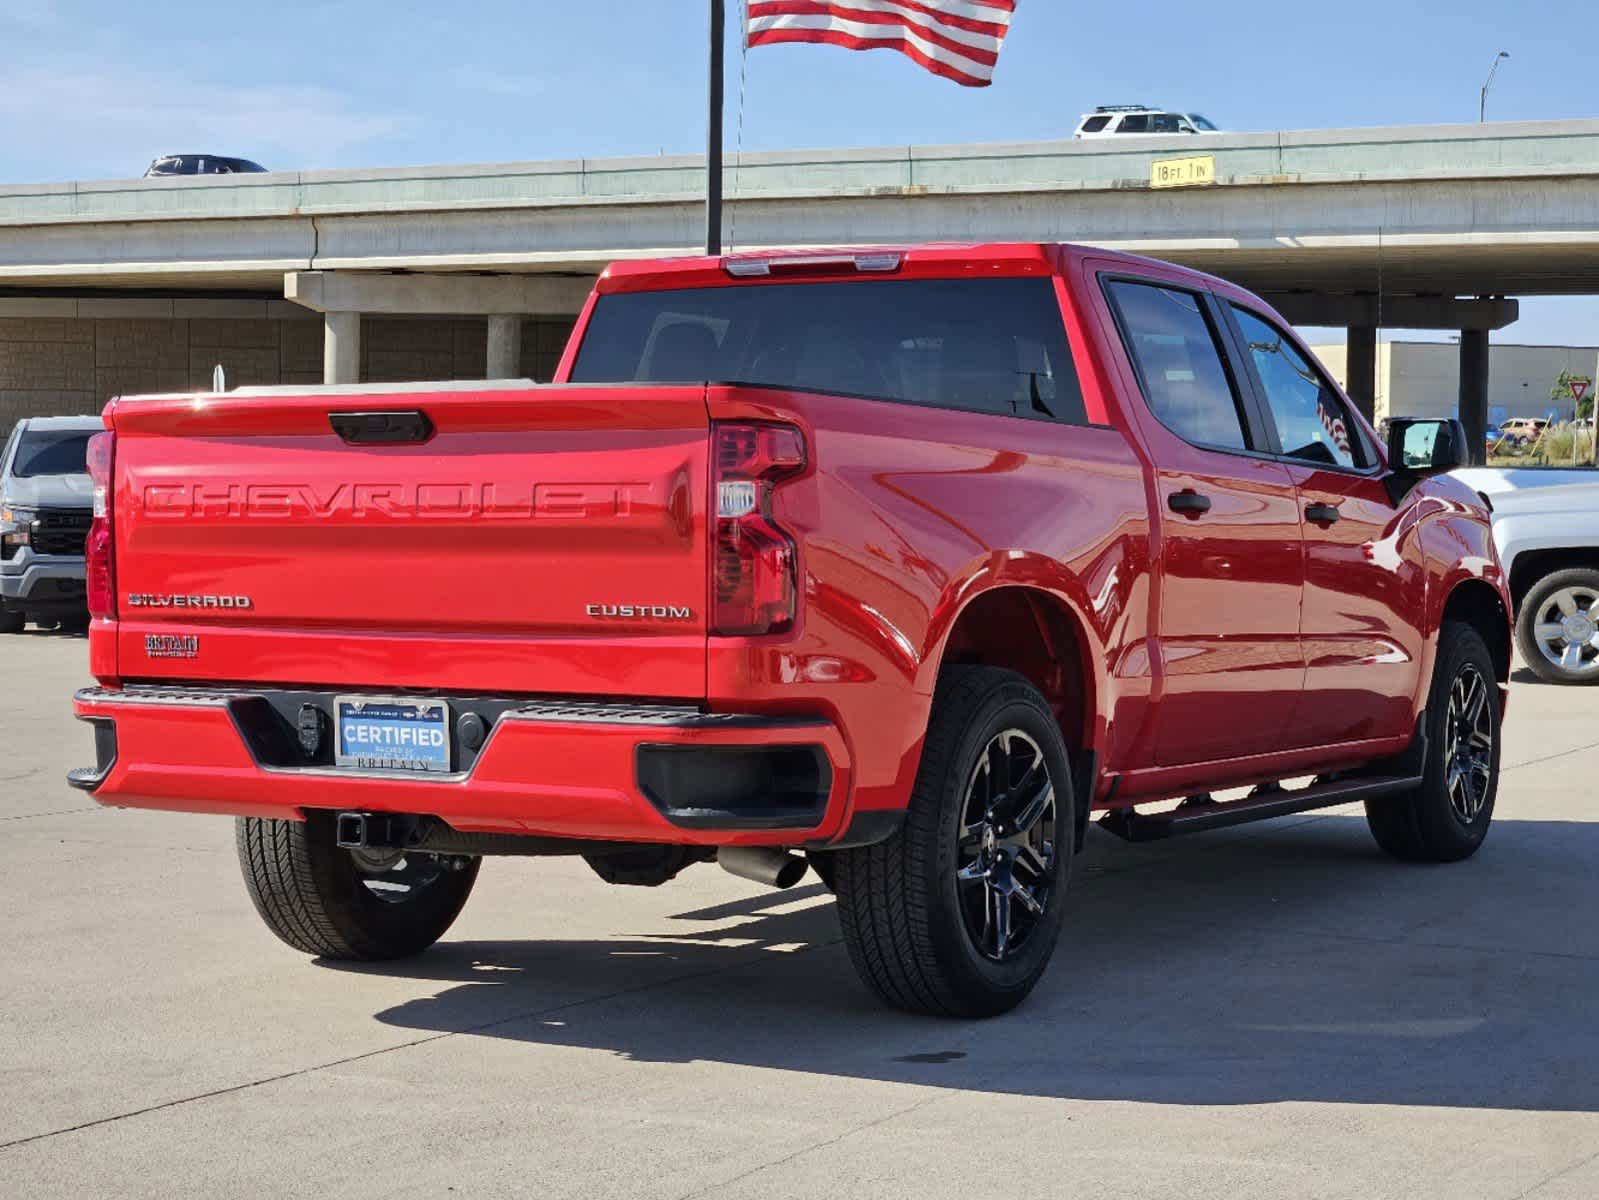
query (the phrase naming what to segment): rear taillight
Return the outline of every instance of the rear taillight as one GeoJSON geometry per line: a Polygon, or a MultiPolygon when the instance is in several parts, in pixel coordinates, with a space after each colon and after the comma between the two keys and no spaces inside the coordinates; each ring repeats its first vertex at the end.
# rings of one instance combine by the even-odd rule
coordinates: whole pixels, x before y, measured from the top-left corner
{"type": "Polygon", "coordinates": [[[113,549],[113,510],[112,499],[115,434],[108,431],[94,435],[87,445],[87,465],[93,489],[93,518],[85,549],[87,604],[91,618],[115,618],[116,612],[113,549]]]}
{"type": "Polygon", "coordinates": [[[797,552],[793,540],[774,522],[770,506],[775,485],[804,471],[806,464],[805,442],[799,429],[787,425],[718,423],[713,427],[714,477],[713,598],[712,633],[745,636],[781,633],[792,627],[797,613],[797,552]]]}

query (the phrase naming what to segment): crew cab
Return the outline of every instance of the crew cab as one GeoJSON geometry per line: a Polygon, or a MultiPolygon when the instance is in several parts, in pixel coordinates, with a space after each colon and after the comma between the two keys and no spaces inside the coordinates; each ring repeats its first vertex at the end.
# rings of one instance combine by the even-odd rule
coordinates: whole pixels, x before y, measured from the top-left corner
{"type": "Polygon", "coordinates": [[[814,870],[835,892],[846,945],[865,982],[892,1006],[976,1017],[1010,1009],[1037,983],[1064,926],[1070,867],[1091,826],[1139,842],[1362,800],[1378,845],[1408,861],[1459,861],[1481,845],[1494,811],[1510,645],[1508,599],[1482,498],[1442,472],[1465,461],[1458,422],[1394,421],[1386,450],[1288,326],[1261,300],[1223,281],[1162,263],[1072,245],[968,245],[633,262],[600,277],[552,382],[267,389],[116,399],[91,450],[97,514],[88,549],[93,687],[76,695],[76,713],[94,727],[96,761],[70,777],[103,804],[233,815],[246,884],[265,923],[291,947],[329,958],[388,958],[419,952],[449,929],[487,856],[579,854],[608,882],[653,886],[702,861],[781,887],[814,870]]]}

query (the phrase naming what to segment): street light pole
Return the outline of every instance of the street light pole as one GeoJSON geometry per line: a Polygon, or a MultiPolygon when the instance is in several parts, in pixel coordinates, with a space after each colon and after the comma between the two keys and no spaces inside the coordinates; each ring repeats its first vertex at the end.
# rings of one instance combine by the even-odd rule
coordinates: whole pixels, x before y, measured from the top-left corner
{"type": "Polygon", "coordinates": [[[1489,74],[1480,94],[1480,123],[1485,122],[1486,118],[1486,105],[1488,94],[1492,86],[1501,62],[1510,58],[1508,52],[1500,51],[1494,60],[1489,74]]]}

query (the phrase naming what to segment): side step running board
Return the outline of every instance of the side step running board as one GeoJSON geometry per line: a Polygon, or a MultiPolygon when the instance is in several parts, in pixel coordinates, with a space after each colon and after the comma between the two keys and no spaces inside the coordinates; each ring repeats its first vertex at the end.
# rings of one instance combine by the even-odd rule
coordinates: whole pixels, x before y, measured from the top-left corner
{"type": "Polygon", "coordinates": [[[1173,810],[1147,816],[1130,809],[1110,811],[1097,823],[1107,831],[1130,842],[1151,842],[1184,834],[1207,831],[1349,803],[1418,787],[1422,781],[1420,776],[1365,776],[1316,783],[1293,791],[1267,790],[1237,801],[1185,804],[1173,810]]]}

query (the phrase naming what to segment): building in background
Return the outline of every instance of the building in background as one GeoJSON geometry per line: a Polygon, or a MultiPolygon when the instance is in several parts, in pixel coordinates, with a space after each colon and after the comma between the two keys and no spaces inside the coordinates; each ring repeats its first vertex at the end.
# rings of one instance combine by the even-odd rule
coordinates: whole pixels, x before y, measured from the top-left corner
{"type": "MultiPolygon", "coordinates": [[[[1378,420],[1390,417],[1451,417],[1458,414],[1460,391],[1460,347],[1452,342],[1391,341],[1378,344],[1375,413],[1378,420]]],[[[1489,411],[1497,418],[1542,417],[1555,408],[1563,420],[1572,418],[1572,404],[1552,402],[1549,396],[1563,370],[1575,375],[1593,377],[1599,364],[1599,347],[1534,346],[1495,344],[1490,349],[1489,411]]],[[[1341,386],[1347,387],[1347,351],[1343,344],[1314,345],[1313,350],[1341,386]]]]}

